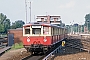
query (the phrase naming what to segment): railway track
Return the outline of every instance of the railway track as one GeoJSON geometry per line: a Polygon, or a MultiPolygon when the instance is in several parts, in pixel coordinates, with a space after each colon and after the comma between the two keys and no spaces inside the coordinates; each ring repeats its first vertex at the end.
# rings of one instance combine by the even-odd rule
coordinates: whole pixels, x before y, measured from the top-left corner
{"type": "Polygon", "coordinates": [[[23,60],[41,60],[47,55],[37,54],[33,54],[35,55],[31,55],[24,58],[21,59],[23,60]]]}
{"type": "Polygon", "coordinates": [[[0,56],[6,52],[4,51],[7,51],[12,48],[8,46],[9,47],[7,47],[0,49],[0,56]]]}
{"type": "Polygon", "coordinates": [[[24,60],[41,60],[48,55],[49,55],[52,50],[49,51],[45,54],[42,53],[40,54],[35,53],[35,54],[28,56],[24,58],[21,59],[24,60]]]}
{"type": "Polygon", "coordinates": [[[3,48],[7,46],[8,44],[8,42],[7,37],[3,37],[2,39],[0,36],[0,48],[3,48]]]}
{"type": "Polygon", "coordinates": [[[26,60],[38,60],[42,59],[43,56],[34,56],[28,59],[26,60]]]}
{"type": "Polygon", "coordinates": [[[8,42],[7,37],[3,37],[1,38],[0,36],[0,56],[6,51],[10,49],[11,47],[6,46],[8,45],[8,42]]]}
{"type": "Polygon", "coordinates": [[[77,49],[88,51],[89,54],[90,52],[90,37],[88,36],[76,36],[76,38],[74,36],[70,36],[72,37],[69,39],[68,38],[67,46],[68,46],[75,48],[79,48],[77,49]],[[82,37],[79,39],[77,37],[78,37],[82,37]]]}

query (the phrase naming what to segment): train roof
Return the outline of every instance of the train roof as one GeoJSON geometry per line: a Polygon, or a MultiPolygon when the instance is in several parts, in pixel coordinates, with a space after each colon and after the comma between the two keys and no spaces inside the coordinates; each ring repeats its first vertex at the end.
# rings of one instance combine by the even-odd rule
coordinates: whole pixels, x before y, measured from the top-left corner
{"type": "Polygon", "coordinates": [[[25,24],[22,26],[34,25],[44,25],[48,26],[61,28],[66,28],[64,27],[63,27],[52,24],[45,22],[33,22],[25,24]]]}

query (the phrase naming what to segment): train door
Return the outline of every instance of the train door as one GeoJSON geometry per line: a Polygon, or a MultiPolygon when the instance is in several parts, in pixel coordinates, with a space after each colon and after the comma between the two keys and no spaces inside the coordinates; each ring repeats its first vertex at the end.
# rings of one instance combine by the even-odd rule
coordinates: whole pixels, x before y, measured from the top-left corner
{"type": "Polygon", "coordinates": [[[8,34],[8,46],[12,46],[14,43],[14,34],[8,34]]]}
{"type": "Polygon", "coordinates": [[[43,33],[44,39],[43,44],[47,45],[51,45],[51,38],[52,40],[51,33],[51,27],[47,26],[43,26],[43,33]]]}

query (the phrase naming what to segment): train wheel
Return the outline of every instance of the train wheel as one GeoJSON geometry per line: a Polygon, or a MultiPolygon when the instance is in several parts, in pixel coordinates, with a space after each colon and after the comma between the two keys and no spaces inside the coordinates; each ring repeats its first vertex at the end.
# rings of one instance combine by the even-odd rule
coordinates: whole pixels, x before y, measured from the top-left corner
{"type": "Polygon", "coordinates": [[[46,54],[47,50],[48,52],[48,47],[44,47],[43,50],[43,54],[46,54]]]}
{"type": "Polygon", "coordinates": [[[31,55],[34,55],[38,53],[36,52],[31,52],[30,51],[31,55]]]}
{"type": "Polygon", "coordinates": [[[46,54],[46,52],[47,51],[43,50],[43,54],[46,54]]]}

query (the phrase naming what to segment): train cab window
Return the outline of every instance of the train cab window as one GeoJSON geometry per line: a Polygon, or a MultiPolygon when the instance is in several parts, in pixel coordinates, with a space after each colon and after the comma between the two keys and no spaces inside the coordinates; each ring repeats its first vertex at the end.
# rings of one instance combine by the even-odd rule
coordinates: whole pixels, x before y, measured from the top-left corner
{"type": "Polygon", "coordinates": [[[25,34],[30,34],[30,28],[26,28],[25,30],[25,34]]]}
{"type": "Polygon", "coordinates": [[[41,34],[41,28],[32,28],[32,34],[41,34]]]}
{"type": "Polygon", "coordinates": [[[49,34],[49,27],[44,26],[43,29],[43,34],[45,35],[49,34]]]}

